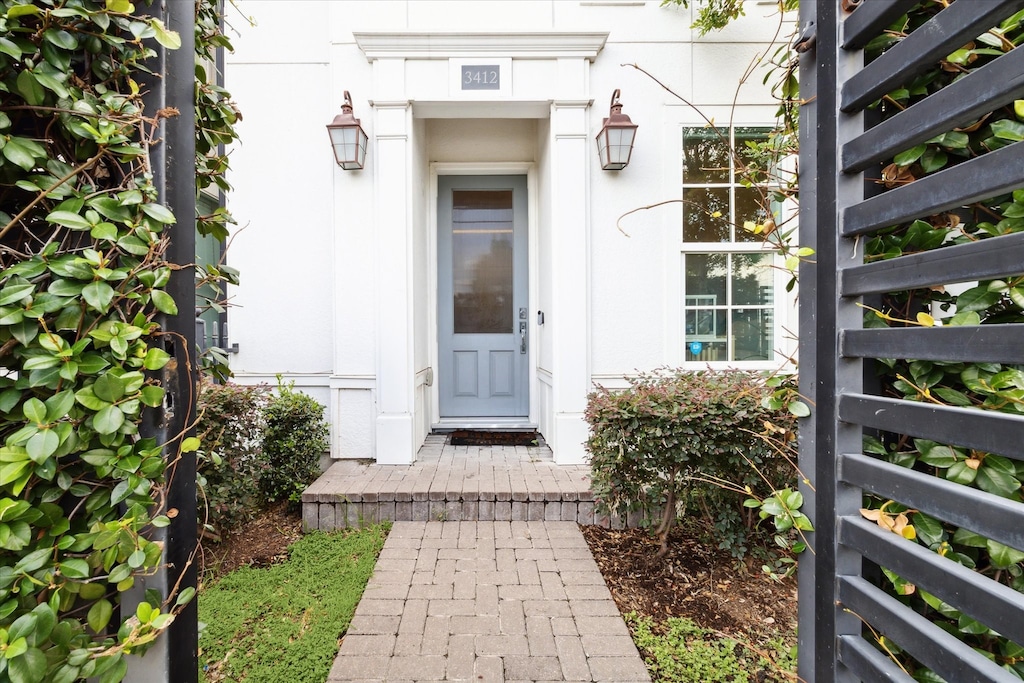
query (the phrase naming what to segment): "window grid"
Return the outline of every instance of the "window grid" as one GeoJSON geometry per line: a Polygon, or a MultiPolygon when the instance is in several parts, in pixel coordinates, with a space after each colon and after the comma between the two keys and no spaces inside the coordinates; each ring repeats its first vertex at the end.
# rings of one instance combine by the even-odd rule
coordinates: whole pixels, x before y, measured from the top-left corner
{"type": "MultiPolygon", "coordinates": [[[[737,149],[737,127],[729,127],[726,146],[709,128],[683,128],[683,182],[684,204],[682,233],[683,335],[684,359],[688,362],[721,362],[736,363],[772,361],[775,357],[777,322],[773,249],[758,237],[744,241],[743,222],[747,219],[762,222],[764,216],[740,216],[737,194],[747,189],[737,179],[736,165],[728,149],[737,149]],[[708,203],[698,207],[688,203],[687,190],[719,190],[704,195],[708,203]],[[728,197],[723,211],[714,205],[715,193],[720,197],[723,189],[728,197]],[[686,221],[695,216],[706,223],[691,230],[686,221]],[[744,297],[738,303],[737,287],[742,279],[745,289],[744,297]],[[742,270],[736,263],[745,256],[751,267],[742,270]],[[729,226],[728,233],[707,220],[720,221],[729,226]],[[711,265],[716,255],[721,261],[718,271],[711,265]]],[[[740,128],[744,140],[767,135],[768,128],[740,128]]]]}

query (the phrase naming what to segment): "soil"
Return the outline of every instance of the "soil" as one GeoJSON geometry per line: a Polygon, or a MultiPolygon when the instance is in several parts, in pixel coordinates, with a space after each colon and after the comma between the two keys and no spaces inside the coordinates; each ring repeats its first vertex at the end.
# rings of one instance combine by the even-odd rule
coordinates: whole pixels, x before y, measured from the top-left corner
{"type": "MultiPolygon", "coordinates": [[[[660,622],[669,617],[687,617],[700,626],[749,643],[762,643],[774,637],[782,637],[792,645],[795,637],[797,596],[795,581],[774,582],[765,577],[758,566],[749,568],[701,537],[699,528],[677,528],[673,530],[668,555],[657,559],[658,544],[644,529],[611,530],[596,526],[584,526],[582,530],[617,604],[623,614],[634,612],[660,622]]],[[[280,504],[264,512],[239,532],[228,536],[219,543],[204,542],[200,571],[205,580],[210,580],[243,566],[265,566],[286,559],[288,546],[301,536],[301,517],[298,511],[280,504]]]]}

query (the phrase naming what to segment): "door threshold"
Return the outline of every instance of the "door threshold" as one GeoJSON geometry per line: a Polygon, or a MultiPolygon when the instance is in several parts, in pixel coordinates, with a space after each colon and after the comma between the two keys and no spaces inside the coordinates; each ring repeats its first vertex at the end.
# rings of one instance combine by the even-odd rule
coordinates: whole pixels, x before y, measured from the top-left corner
{"type": "Polygon", "coordinates": [[[507,431],[537,431],[538,425],[524,418],[486,417],[471,417],[469,418],[443,418],[430,426],[433,433],[444,433],[459,429],[507,431]]]}

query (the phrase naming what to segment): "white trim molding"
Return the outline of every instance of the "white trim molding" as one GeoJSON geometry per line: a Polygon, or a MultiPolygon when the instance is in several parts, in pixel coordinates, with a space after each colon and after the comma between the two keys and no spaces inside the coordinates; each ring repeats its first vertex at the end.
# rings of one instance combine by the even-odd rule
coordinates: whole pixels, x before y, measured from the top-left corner
{"type": "Polygon", "coordinates": [[[472,33],[399,32],[354,32],[353,37],[368,61],[385,58],[436,59],[455,57],[485,57],[500,56],[518,58],[582,58],[593,61],[604,47],[609,34],[605,32],[494,32],[472,33]]]}

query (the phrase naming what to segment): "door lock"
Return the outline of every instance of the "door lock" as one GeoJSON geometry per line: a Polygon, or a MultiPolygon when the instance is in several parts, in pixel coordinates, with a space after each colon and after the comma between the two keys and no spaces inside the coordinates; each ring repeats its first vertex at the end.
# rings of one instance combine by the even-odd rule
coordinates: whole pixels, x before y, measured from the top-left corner
{"type": "Polygon", "coordinates": [[[527,323],[524,321],[519,323],[520,341],[520,354],[527,354],[527,342],[526,338],[527,330],[527,323]]]}

